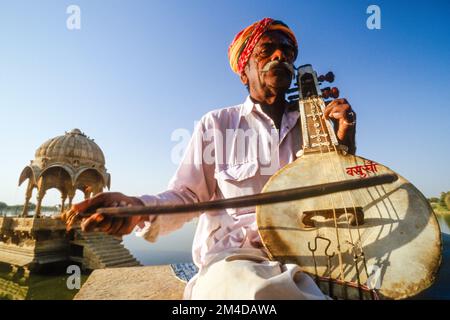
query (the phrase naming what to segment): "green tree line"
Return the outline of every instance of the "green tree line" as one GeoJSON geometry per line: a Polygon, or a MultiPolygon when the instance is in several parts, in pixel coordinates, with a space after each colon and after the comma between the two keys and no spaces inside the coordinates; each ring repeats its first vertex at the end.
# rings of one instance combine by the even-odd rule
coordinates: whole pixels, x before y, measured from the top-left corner
{"type": "Polygon", "coordinates": [[[448,192],[441,192],[441,194],[439,198],[437,197],[433,197],[428,199],[434,209],[449,211],[450,211],[450,191],[446,191],[448,192]]]}

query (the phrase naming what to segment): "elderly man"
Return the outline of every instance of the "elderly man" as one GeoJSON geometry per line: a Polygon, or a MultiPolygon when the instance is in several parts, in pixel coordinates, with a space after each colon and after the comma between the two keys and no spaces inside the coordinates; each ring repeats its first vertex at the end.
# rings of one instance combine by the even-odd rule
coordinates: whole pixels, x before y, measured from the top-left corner
{"type": "MultiPolygon", "coordinates": [[[[283,22],[265,18],[239,32],[230,45],[228,54],[232,70],[238,74],[242,83],[248,88],[249,95],[243,104],[210,112],[203,117],[196,128],[182,161],[170,183],[167,191],[157,195],[137,197],[129,197],[119,193],[103,193],[72,207],[77,212],[89,212],[98,207],[143,205],[185,204],[259,193],[272,174],[282,167],[296,159],[296,153],[301,147],[298,107],[290,105],[285,99],[286,92],[290,86],[294,73],[293,65],[298,53],[297,41],[292,31],[283,22]],[[256,139],[249,139],[248,132],[255,133],[256,139]]],[[[185,291],[186,299],[326,299],[313,280],[295,265],[283,265],[278,262],[269,260],[257,231],[254,207],[201,213],[124,218],[108,218],[97,213],[83,220],[81,225],[84,230],[102,230],[115,235],[129,234],[138,225],[137,234],[152,242],[160,236],[176,230],[195,217],[200,217],[193,245],[193,259],[200,271],[188,284],[185,291]]],[[[354,119],[348,119],[352,109],[345,99],[337,99],[328,105],[323,116],[333,119],[338,139],[354,151],[354,119]]]]}

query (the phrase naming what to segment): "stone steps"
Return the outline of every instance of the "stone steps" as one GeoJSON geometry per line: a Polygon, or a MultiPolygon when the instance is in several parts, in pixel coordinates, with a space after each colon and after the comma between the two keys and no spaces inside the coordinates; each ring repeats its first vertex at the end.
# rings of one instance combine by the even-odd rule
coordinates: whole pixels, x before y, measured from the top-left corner
{"type": "Polygon", "coordinates": [[[140,266],[141,264],[135,259],[132,260],[118,263],[105,263],[105,268],[118,268],[127,267],[140,266]]]}
{"type": "Polygon", "coordinates": [[[139,266],[141,265],[122,244],[122,239],[118,239],[110,235],[102,233],[85,233],[80,231],[77,235],[75,243],[82,244],[85,248],[84,252],[89,256],[84,258],[88,260],[89,268],[99,269],[100,268],[111,268],[135,266],[139,266]]]}
{"type": "Polygon", "coordinates": [[[117,252],[113,253],[105,255],[99,255],[97,256],[101,256],[101,260],[106,262],[107,261],[117,261],[117,260],[134,258],[132,255],[126,252],[117,252]]]}
{"type": "Polygon", "coordinates": [[[95,251],[95,253],[102,254],[107,254],[117,252],[127,252],[129,255],[129,251],[122,246],[121,248],[116,245],[117,246],[102,247],[92,246],[90,247],[92,251],[95,251]]]}
{"type": "Polygon", "coordinates": [[[84,242],[97,245],[123,245],[119,242],[112,241],[110,240],[103,239],[100,239],[96,240],[87,240],[84,242]]]}
{"type": "Polygon", "coordinates": [[[121,245],[117,245],[113,246],[101,246],[103,247],[95,246],[90,246],[91,249],[96,252],[100,254],[104,254],[105,253],[123,251],[124,248],[128,253],[128,251],[121,245]]]}
{"type": "Polygon", "coordinates": [[[118,262],[114,261],[104,262],[102,264],[104,269],[105,268],[114,268],[130,266],[138,266],[140,265],[139,262],[134,259],[130,259],[132,260],[125,260],[118,262]]]}
{"type": "Polygon", "coordinates": [[[103,261],[101,261],[105,263],[104,264],[111,266],[120,265],[126,263],[133,262],[137,262],[137,261],[134,257],[130,256],[128,257],[124,257],[117,259],[106,259],[103,261]]]}
{"type": "Polygon", "coordinates": [[[125,249],[126,250],[123,245],[119,244],[120,245],[93,245],[92,248],[94,251],[100,254],[106,254],[111,252],[120,250],[121,251],[125,249]]]}
{"type": "Polygon", "coordinates": [[[113,242],[101,240],[97,240],[99,241],[86,241],[87,244],[95,245],[97,247],[117,246],[122,246],[122,244],[117,242],[113,242]]]}

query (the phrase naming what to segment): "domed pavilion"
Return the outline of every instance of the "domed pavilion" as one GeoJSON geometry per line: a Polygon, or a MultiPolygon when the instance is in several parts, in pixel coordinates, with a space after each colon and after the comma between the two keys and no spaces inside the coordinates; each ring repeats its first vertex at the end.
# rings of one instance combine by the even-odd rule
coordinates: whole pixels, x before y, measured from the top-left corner
{"type": "Polygon", "coordinates": [[[24,217],[28,216],[28,210],[29,204],[34,188],[37,188],[37,203],[35,217],[39,217],[41,213],[41,204],[47,190],[54,188],[58,189],[61,194],[61,213],[65,208],[65,203],[68,198],[68,204],[69,208],[77,190],[83,192],[85,199],[103,191],[105,187],[110,188],[110,175],[105,167],[105,158],[103,152],[97,144],[78,129],[74,129],[62,135],[51,139],[40,146],[36,151],[34,160],[27,166],[23,170],[19,179],[19,186],[28,178],[28,185],[26,191],[25,203],[22,215],[24,217]]]}

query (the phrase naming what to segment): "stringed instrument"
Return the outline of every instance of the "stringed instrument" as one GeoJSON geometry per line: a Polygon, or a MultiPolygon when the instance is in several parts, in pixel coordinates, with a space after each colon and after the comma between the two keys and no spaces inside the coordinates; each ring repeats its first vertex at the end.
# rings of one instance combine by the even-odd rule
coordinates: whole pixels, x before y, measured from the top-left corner
{"type": "MultiPolygon", "coordinates": [[[[295,161],[285,166],[271,177],[260,194],[190,204],[104,208],[95,209],[97,213],[114,216],[142,216],[160,214],[173,214],[189,212],[256,206],[256,218],[261,239],[271,258],[284,263],[295,263],[314,278],[323,292],[336,299],[401,299],[414,296],[430,286],[434,282],[441,259],[441,239],[438,221],[426,198],[407,180],[381,164],[346,152],[346,147],[339,145],[330,121],[322,119],[325,106],[324,98],[328,96],[337,97],[339,91],[335,88],[320,91],[318,76],[309,64],[298,68],[297,87],[290,91],[298,91],[298,101],[303,145],[295,161]]],[[[69,209],[62,217],[69,227],[77,220],[90,215],[95,212],[80,213],[69,209]]],[[[319,78],[330,82],[335,79],[331,73],[319,78]]]]}
{"type": "MultiPolygon", "coordinates": [[[[403,177],[399,176],[393,183],[335,193],[317,197],[256,207],[257,222],[260,235],[272,259],[285,263],[295,263],[314,278],[322,291],[334,298],[351,299],[400,299],[414,296],[431,285],[435,279],[441,259],[441,239],[438,221],[429,203],[422,193],[403,177]]],[[[325,95],[320,89],[317,74],[309,64],[298,68],[297,84],[300,121],[303,144],[298,159],[284,167],[272,176],[263,189],[263,193],[325,183],[340,182],[357,178],[362,180],[385,174],[395,174],[392,170],[381,164],[346,152],[345,147],[339,145],[330,121],[322,118],[325,107],[324,96],[336,96],[337,88],[326,89],[325,95]]],[[[334,76],[328,73],[327,77],[321,76],[321,80],[334,80],[334,76]]]]}

